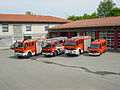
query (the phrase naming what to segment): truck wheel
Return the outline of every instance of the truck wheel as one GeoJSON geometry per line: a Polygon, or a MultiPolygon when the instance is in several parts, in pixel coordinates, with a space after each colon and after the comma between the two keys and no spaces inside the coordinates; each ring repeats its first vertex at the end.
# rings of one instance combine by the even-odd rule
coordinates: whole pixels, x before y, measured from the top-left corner
{"type": "Polygon", "coordinates": [[[81,50],[79,50],[79,55],[81,55],[81,50]]]}
{"type": "Polygon", "coordinates": [[[56,50],[53,54],[54,57],[58,55],[58,52],[56,50]]]}
{"type": "Polygon", "coordinates": [[[43,55],[46,57],[48,57],[48,55],[43,55]]]}
{"type": "Polygon", "coordinates": [[[67,56],[71,56],[71,54],[66,54],[67,56]]]}
{"type": "Polygon", "coordinates": [[[28,58],[32,57],[32,56],[31,52],[28,52],[27,57],[28,58]]]}

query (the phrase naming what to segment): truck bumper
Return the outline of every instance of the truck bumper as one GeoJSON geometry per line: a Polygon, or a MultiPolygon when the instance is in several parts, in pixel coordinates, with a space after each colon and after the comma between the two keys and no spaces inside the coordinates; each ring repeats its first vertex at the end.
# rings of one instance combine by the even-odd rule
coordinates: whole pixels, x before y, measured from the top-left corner
{"type": "Polygon", "coordinates": [[[45,56],[53,55],[53,53],[42,53],[42,55],[47,55],[45,56]]]}
{"type": "Polygon", "coordinates": [[[15,56],[20,56],[24,57],[27,56],[27,53],[15,53],[15,56]]]}
{"type": "Polygon", "coordinates": [[[74,54],[79,55],[79,51],[77,50],[65,50],[65,54],[74,54]]]}
{"type": "Polygon", "coordinates": [[[100,53],[89,53],[89,55],[100,55],[100,53]]]}

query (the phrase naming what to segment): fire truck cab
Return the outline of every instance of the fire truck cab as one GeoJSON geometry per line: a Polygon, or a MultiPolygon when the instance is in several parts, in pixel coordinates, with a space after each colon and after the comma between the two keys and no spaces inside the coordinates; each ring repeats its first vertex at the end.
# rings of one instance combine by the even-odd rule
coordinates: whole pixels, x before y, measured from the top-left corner
{"type": "Polygon", "coordinates": [[[45,56],[56,56],[62,53],[64,53],[64,40],[68,39],[66,38],[68,37],[58,37],[56,38],[52,38],[45,41],[46,43],[46,45],[42,47],[42,54],[45,56]]]}
{"type": "Polygon", "coordinates": [[[48,43],[43,47],[42,48],[42,54],[45,56],[55,56],[59,55],[59,54],[64,52],[64,46],[63,46],[60,44],[58,44],[54,42],[50,43],[48,43]]]}
{"type": "Polygon", "coordinates": [[[41,39],[39,40],[29,40],[19,41],[14,44],[14,50],[15,56],[20,57],[25,57],[29,58],[34,55],[36,54],[40,54],[42,51],[42,46],[41,48],[42,44],[42,41],[44,40],[41,39]]]}
{"type": "Polygon", "coordinates": [[[89,49],[89,55],[100,55],[107,50],[106,40],[102,39],[98,39],[98,40],[93,41],[90,46],[89,49]]]}
{"type": "Polygon", "coordinates": [[[78,37],[74,37],[70,39],[65,40],[65,46],[64,44],[65,48],[65,54],[69,56],[69,55],[76,54],[74,55],[79,55],[84,52],[88,50],[86,49],[90,46],[91,42],[91,37],[89,36],[82,36],[78,37]]]}

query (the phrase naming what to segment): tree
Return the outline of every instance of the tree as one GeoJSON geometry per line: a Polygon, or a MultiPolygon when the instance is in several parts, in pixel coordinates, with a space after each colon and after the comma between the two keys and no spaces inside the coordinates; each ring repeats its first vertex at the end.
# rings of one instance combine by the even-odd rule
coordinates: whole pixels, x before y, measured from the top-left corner
{"type": "Polygon", "coordinates": [[[76,15],[68,16],[67,19],[69,20],[73,20],[73,21],[86,19],[97,18],[99,17],[97,16],[96,12],[95,12],[90,15],[85,13],[83,16],[74,16],[76,15]]]}
{"type": "Polygon", "coordinates": [[[94,12],[91,14],[90,15],[85,13],[83,16],[74,16],[76,15],[68,16],[67,19],[70,20],[74,20],[72,21],[78,20],[89,19],[103,17],[117,16],[120,16],[120,8],[115,7],[117,8],[113,8],[116,6],[115,2],[114,4],[112,0],[104,0],[102,1],[101,1],[97,9],[97,12],[98,13],[94,12]]]}
{"type": "Polygon", "coordinates": [[[95,12],[91,14],[90,18],[98,18],[98,16],[96,12],[95,12]]]}
{"type": "Polygon", "coordinates": [[[86,12],[82,17],[84,18],[82,19],[89,19],[90,18],[90,14],[89,16],[86,12]]]}
{"type": "Polygon", "coordinates": [[[101,1],[100,4],[97,9],[97,15],[100,17],[109,17],[112,9],[114,8],[116,4],[112,2],[114,1],[110,0],[103,0],[105,1],[101,1]]]}
{"type": "Polygon", "coordinates": [[[117,8],[113,8],[110,13],[110,16],[120,16],[120,8],[115,7],[117,8]]]}
{"type": "Polygon", "coordinates": [[[76,16],[72,15],[73,16],[68,16],[67,19],[70,20],[76,21],[74,20],[76,20],[76,16]]]}
{"type": "Polygon", "coordinates": [[[32,15],[34,14],[30,11],[28,11],[24,13],[27,15],[32,15]]]}

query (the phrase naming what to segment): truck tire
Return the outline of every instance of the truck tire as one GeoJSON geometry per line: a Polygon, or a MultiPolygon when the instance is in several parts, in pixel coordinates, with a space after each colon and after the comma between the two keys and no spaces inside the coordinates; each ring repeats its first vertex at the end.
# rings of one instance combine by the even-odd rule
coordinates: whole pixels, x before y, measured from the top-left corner
{"type": "Polygon", "coordinates": [[[54,57],[58,55],[58,52],[56,50],[53,54],[54,57]]]}
{"type": "Polygon", "coordinates": [[[81,55],[82,54],[80,49],[79,51],[79,55],[81,55]]]}
{"type": "Polygon", "coordinates": [[[67,56],[71,56],[71,54],[66,54],[67,56]]]}
{"type": "Polygon", "coordinates": [[[43,55],[46,57],[48,57],[48,55],[43,55]]]}
{"type": "Polygon", "coordinates": [[[31,52],[28,52],[27,57],[27,58],[31,58],[32,56],[31,52]]]}

